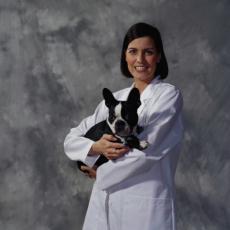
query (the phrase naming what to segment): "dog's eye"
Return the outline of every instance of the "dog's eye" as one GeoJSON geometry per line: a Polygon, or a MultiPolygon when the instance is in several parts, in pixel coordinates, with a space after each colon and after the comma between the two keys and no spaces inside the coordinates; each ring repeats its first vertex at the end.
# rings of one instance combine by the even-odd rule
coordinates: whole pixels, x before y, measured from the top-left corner
{"type": "Polygon", "coordinates": [[[109,115],[109,122],[112,123],[116,118],[115,114],[113,113],[115,112],[110,112],[109,115]]]}

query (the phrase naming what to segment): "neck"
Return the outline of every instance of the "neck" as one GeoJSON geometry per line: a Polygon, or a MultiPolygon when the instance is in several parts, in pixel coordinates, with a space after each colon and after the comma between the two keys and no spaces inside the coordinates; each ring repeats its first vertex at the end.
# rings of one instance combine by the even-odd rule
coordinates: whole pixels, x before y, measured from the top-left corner
{"type": "Polygon", "coordinates": [[[137,88],[139,90],[140,94],[143,92],[147,85],[140,85],[136,83],[134,84],[135,88],[137,88]]]}
{"type": "Polygon", "coordinates": [[[146,82],[148,81],[141,81],[135,80],[134,82],[134,86],[139,90],[140,94],[141,94],[151,81],[146,82]]]}
{"type": "Polygon", "coordinates": [[[145,80],[134,79],[134,87],[135,87],[139,90],[140,94],[144,91],[144,90],[153,80],[159,78],[155,76],[152,78],[152,79],[144,81],[145,80]]]}

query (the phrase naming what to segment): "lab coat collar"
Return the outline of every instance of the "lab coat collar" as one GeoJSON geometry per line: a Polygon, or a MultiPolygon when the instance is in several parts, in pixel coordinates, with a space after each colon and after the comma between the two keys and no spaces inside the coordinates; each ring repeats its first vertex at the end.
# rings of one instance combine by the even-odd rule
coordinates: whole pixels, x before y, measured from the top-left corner
{"type": "MultiPolygon", "coordinates": [[[[138,113],[139,117],[141,115],[144,108],[149,100],[150,99],[153,97],[154,90],[153,89],[156,84],[162,81],[160,78],[160,75],[158,75],[150,82],[141,94],[140,96],[141,104],[139,108],[138,109],[138,113]]],[[[120,100],[127,100],[127,98],[131,90],[131,89],[135,87],[135,86],[134,82],[128,89],[119,99],[120,100]]]]}
{"type": "MultiPolygon", "coordinates": [[[[147,86],[141,94],[140,97],[141,102],[144,103],[149,99],[152,98],[153,91],[153,87],[159,82],[161,81],[160,79],[160,75],[159,75],[155,77],[147,86]]],[[[135,86],[134,84],[134,82],[130,88],[130,90],[135,86]]]]}

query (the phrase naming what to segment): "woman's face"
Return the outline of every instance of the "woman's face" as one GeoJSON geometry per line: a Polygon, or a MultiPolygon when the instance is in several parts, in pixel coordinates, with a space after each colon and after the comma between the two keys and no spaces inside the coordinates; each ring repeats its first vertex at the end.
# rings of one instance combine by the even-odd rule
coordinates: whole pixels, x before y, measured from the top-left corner
{"type": "Polygon", "coordinates": [[[150,83],[154,77],[154,76],[156,69],[157,63],[160,59],[160,55],[157,51],[153,40],[151,37],[145,36],[147,37],[142,37],[135,39],[129,43],[125,54],[126,56],[126,60],[129,72],[130,72],[136,82],[141,82],[150,83]]]}

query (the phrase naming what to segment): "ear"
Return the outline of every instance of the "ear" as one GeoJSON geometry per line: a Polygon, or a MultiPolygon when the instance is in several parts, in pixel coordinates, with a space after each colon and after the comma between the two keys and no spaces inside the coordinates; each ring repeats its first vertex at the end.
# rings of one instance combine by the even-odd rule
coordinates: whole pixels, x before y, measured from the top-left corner
{"type": "Polygon", "coordinates": [[[137,108],[141,105],[140,96],[139,90],[137,88],[133,88],[130,92],[128,97],[127,102],[131,105],[136,107],[137,108]]]}
{"type": "Polygon", "coordinates": [[[105,88],[103,90],[103,96],[105,100],[105,104],[109,109],[111,106],[115,106],[119,103],[118,102],[114,97],[112,93],[109,89],[105,88]]]}

